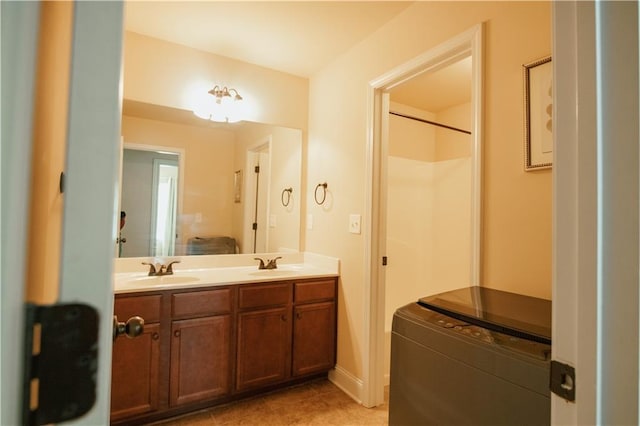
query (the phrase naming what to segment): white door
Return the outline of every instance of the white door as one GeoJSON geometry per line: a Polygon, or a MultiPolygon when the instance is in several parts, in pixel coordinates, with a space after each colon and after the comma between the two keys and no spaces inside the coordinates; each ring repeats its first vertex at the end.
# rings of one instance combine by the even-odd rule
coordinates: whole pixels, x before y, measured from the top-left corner
{"type": "MultiPolygon", "coordinates": [[[[122,49],[123,37],[123,2],[108,2],[75,2],[74,7],[73,35],[66,169],[65,206],[63,221],[60,275],[59,303],[84,303],[96,309],[99,316],[99,336],[97,384],[97,398],[94,407],[82,418],[67,424],[109,424],[113,299],[112,277],[113,253],[119,218],[116,196],[120,138],[122,49]]],[[[5,56],[3,51],[3,126],[6,108],[18,108],[12,130],[15,137],[5,141],[3,128],[2,257],[2,292],[11,287],[10,298],[2,300],[2,395],[1,424],[20,424],[21,388],[19,373],[22,367],[20,358],[23,324],[19,318],[23,315],[24,272],[20,266],[28,254],[23,243],[12,247],[12,257],[6,256],[8,245],[25,238],[26,231],[19,220],[9,224],[7,218],[17,219],[13,209],[24,215],[26,209],[23,197],[16,195],[20,189],[28,188],[28,178],[15,182],[19,174],[15,169],[22,167],[28,172],[31,117],[28,101],[33,82],[34,53],[37,46],[33,42],[38,26],[38,3],[6,5],[2,3],[2,45],[4,50],[6,41],[23,49],[8,57],[21,61],[21,74],[13,73],[5,80],[5,56]],[[24,100],[17,96],[5,99],[4,87],[25,88],[24,100]],[[6,148],[17,153],[15,166],[7,167],[6,148]],[[16,23],[5,30],[5,23],[14,19],[16,23]],[[9,225],[15,226],[22,235],[16,235],[9,225]],[[11,286],[4,279],[11,276],[11,286]]]]}
{"type": "Polygon", "coordinates": [[[575,367],[575,403],[552,394],[552,424],[638,424],[639,352],[638,348],[639,316],[638,270],[639,242],[639,132],[640,126],[638,2],[604,2],[553,2],[554,124],[554,220],[553,315],[553,359],[575,367]]]}
{"type": "Polygon", "coordinates": [[[60,302],[81,302],[93,306],[100,316],[97,386],[97,400],[93,409],[76,424],[106,424],[109,420],[113,300],[113,248],[119,223],[119,215],[117,199],[122,94],[121,90],[123,42],[123,2],[75,2],[72,77],[70,87],[68,140],[67,149],[67,171],[61,266],[60,302]]]}

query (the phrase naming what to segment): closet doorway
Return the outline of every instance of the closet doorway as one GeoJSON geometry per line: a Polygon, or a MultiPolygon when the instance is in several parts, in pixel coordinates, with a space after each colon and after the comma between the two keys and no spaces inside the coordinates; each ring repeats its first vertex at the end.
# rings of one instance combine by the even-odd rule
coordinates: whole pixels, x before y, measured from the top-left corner
{"type": "Polygon", "coordinates": [[[469,286],[471,279],[471,188],[472,152],[471,77],[472,57],[468,56],[437,70],[417,76],[390,90],[388,137],[388,148],[386,158],[386,255],[389,260],[385,270],[385,384],[389,384],[390,342],[393,313],[397,309],[422,297],[469,286]]]}
{"type": "Polygon", "coordinates": [[[372,104],[371,113],[371,216],[370,263],[369,314],[370,340],[363,403],[367,406],[376,406],[383,402],[384,388],[389,382],[390,339],[393,314],[398,307],[414,302],[421,297],[479,283],[480,247],[480,203],[482,51],[482,25],[477,26],[438,46],[370,83],[372,104]]]}

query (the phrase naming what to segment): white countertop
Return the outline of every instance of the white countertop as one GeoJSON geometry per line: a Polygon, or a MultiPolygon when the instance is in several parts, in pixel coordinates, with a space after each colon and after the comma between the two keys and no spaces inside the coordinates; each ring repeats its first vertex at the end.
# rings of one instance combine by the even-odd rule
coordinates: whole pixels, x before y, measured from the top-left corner
{"type": "Polygon", "coordinates": [[[257,261],[253,260],[256,255],[243,255],[222,259],[218,256],[205,256],[173,257],[161,260],[144,258],[118,259],[114,281],[114,294],[163,290],[171,290],[246,283],[329,277],[339,276],[339,259],[308,253],[278,254],[257,255],[266,260],[278,256],[283,256],[278,262],[278,269],[266,270],[258,270],[257,261]],[[174,275],[154,276],[148,276],[148,266],[142,265],[142,261],[166,264],[172,260],[178,260],[182,262],[173,265],[174,275]]]}

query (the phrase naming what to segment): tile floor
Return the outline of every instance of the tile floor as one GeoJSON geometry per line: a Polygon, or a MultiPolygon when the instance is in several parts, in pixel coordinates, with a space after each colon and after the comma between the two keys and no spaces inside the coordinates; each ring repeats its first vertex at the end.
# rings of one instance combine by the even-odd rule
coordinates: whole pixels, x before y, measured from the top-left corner
{"type": "Polygon", "coordinates": [[[197,412],[192,414],[155,423],[156,426],[214,426],[249,425],[272,426],[299,425],[327,425],[376,426],[388,424],[388,396],[385,397],[385,404],[375,408],[366,408],[356,402],[325,378],[301,385],[221,406],[197,412]]]}

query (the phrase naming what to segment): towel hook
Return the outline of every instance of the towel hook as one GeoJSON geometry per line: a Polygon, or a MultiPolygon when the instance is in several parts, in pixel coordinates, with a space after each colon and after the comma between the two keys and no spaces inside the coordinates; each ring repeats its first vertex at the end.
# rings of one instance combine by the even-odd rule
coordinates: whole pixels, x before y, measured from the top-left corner
{"type": "Polygon", "coordinates": [[[316,187],[314,192],[314,196],[315,200],[318,205],[322,205],[325,201],[326,197],[327,189],[328,184],[325,182],[323,183],[319,183],[316,187]],[[318,189],[322,188],[322,198],[320,201],[318,198],[318,189]]]}
{"type": "Polygon", "coordinates": [[[293,189],[290,187],[291,188],[286,188],[282,190],[281,197],[281,202],[284,207],[288,207],[290,203],[292,193],[293,189]]]}

